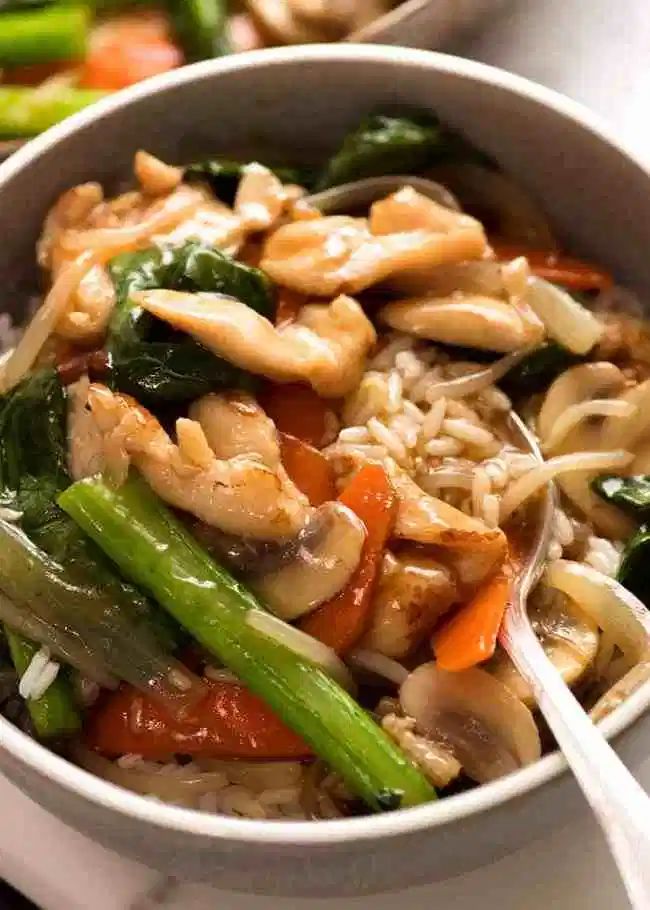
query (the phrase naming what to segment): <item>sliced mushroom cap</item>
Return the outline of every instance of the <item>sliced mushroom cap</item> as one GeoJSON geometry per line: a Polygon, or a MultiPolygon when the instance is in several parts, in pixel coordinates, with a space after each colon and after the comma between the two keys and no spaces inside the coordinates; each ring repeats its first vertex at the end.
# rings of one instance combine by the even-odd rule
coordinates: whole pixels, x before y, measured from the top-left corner
{"type": "Polygon", "coordinates": [[[508,352],[537,343],[543,338],[543,327],[537,318],[519,310],[516,305],[496,298],[475,294],[455,293],[448,297],[424,296],[391,302],[380,311],[380,319],[392,328],[427,339],[451,344],[501,352],[508,352]]]}
{"type": "Polygon", "coordinates": [[[441,562],[415,547],[409,547],[396,554],[386,550],[382,564],[381,573],[373,598],[371,625],[361,642],[360,646],[396,659],[403,658],[420,644],[432,630],[438,620],[450,607],[457,598],[457,589],[451,573],[441,562]]]}
{"type": "MultiPolygon", "coordinates": [[[[594,663],[598,651],[600,638],[597,623],[576,605],[561,595],[554,595],[548,592],[547,596],[530,601],[528,611],[531,622],[547,656],[568,685],[576,685],[594,663]]],[[[510,688],[518,698],[531,708],[535,706],[535,701],[531,688],[514,666],[505,651],[498,649],[494,657],[485,667],[492,675],[510,688]]]]}
{"type": "Polygon", "coordinates": [[[531,712],[513,693],[508,687],[483,670],[475,668],[453,673],[438,669],[433,662],[418,667],[403,684],[400,691],[400,702],[405,714],[415,719],[418,731],[438,742],[448,744],[470,778],[480,783],[487,782],[536,761],[541,755],[539,733],[531,712]]]}
{"type": "Polygon", "coordinates": [[[263,575],[257,575],[250,579],[250,585],[273,613],[285,620],[293,620],[312,611],[343,589],[358,566],[366,534],[364,523],[349,509],[337,502],[329,502],[317,509],[310,522],[311,529],[288,561],[279,567],[263,575]]]}

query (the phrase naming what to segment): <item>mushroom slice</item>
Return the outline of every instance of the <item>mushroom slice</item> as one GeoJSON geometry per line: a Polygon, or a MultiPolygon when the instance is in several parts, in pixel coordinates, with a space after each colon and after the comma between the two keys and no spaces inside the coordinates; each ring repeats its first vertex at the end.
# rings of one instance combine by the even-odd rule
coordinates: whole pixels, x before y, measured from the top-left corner
{"type": "Polygon", "coordinates": [[[493,780],[539,759],[541,752],[539,733],[531,712],[513,693],[508,687],[485,671],[475,668],[453,673],[438,669],[433,662],[418,667],[403,684],[400,691],[400,703],[405,714],[414,718],[418,732],[450,747],[470,778],[480,783],[493,780]]]}
{"type": "MultiPolygon", "coordinates": [[[[599,646],[600,637],[597,623],[574,603],[560,594],[545,590],[543,598],[537,597],[529,605],[528,612],[533,627],[547,656],[567,684],[571,686],[579,682],[595,661],[599,646]]],[[[518,698],[531,708],[535,706],[535,700],[530,686],[516,669],[505,651],[499,648],[493,659],[485,667],[492,675],[510,688],[518,698]]]]}
{"type": "Polygon", "coordinates": [[[280,450],[277,432],[274,424],[251,395],[236,390],[224,393],[210,393],[193,402],[189,409],[189,418],[199,423],[214,455],[221,459],[227,459],[242,455],[255,456],[268,467],[277,467],[280,462],[280,450]]]}
{"type": "Polygon", "coordinates": [[[515,304],[484,295],[455,293],[448,297],[424,296],[395,301],[390,303],[381,310],[380,319],[392,328],[427,339],[451,344],[501,352],[509,352],[539,343],[543,336],[543,326],[538,319],[527,312],[522,312],[515,304]]]}
{"type": "Polygon", "coordinates": [[[409,547],[395,554],[387,550],[384,556],[379,580],[373,598],[371,625],[360,643],[360,647],[379,652],[390,658],[400,659],[412,652],[430,633],[438,620],[450,607],[457,598],[457,590],[450,571],[434,558],[415,547],[409,547]]]}
{"type": "MultiPolygon", "coordinates": [[[[484,255],[488,245],[481,225],[473,219],[450,212],[455,219],[467,219],[445,230],[417,229],[377,235],[370,232],[366,219],[338,215],[291,223],[278,228],[266,243],[261,267],[276,282],[299,292],[323,296],[339,293],[355,293],[403,271],[480,258],[484,255]]],[[[442,205],[439,210],[449,213],[442,205]]]]}
{"type": "Polygon", "coordinates": [[[365,366],[366,356],[376,340],[375,330],[357,302],[347,296],[339,296],[329,304],[313,304],[304,306],[295,320],[277,327],[240,301],[216,294],[190,293],[165,290],[152,290],[132,295],[133,299],[147,311],[178,329],[189,333],[208,348],[237,366],[280,382],[305,381],[324,397],[341,397],[357,387],[365,366]]]}
{"type": "Polygon", "coordinates": [[[165,502],[229,533],[255,539],[272,540],[294,537],[303,526],[311,510],[306,499],[291,482],[282,468],[272,469],[254,457],[238,456],[228,459],[219,459],[214,456],[199,424],[183,418],[177,422],[178,445],[174,444],[155,417],[127,396],[114,393],[101,384],[93,384],[88,390],[88,403],[102,437],[106,462],[118,456],[122,477],[130,461],[136,466],[150,486],[165,502]]]}
{"type": "Polygon", "coordinates": [[[490,529],[482,522],[465,514],[447,503],[424,492],[406,473],[395,466],[391,472],[391,480],[398,496],[398,511],[394,532],[395,537],[438,547],[445,551],[440,557],[454,569],[462,585],[469,589],[474,588],[504,560],[506,552],[506,537],[499,528],[490,529]]]}
{"type": "Polygon", "coordinates": [[[356,515],[340,503],[333,502],[322,505],[315,513],[305,531],[304,541],[294,552],[291,559],[276,569],[265,574],[252,577],[249,581],[250,585],[274,614],[286,620],[293,620],[312,611],[335,595],[345,587],[358,565],[366,535],[365,526],[356,515]]]}

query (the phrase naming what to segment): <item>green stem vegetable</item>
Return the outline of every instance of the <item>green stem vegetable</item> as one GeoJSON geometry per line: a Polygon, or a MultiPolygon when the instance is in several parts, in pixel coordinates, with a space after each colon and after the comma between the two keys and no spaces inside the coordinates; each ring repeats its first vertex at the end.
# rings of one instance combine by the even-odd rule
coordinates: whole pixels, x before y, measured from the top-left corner
{"type": "Polygon", "coordinates": [[[19,10],[2,13],[0,23],[0,66],[14,66],[63,60],[80,60],[85,56],[89,19],[88,7],[63,4],[56,4],[39,9],[19,10]]]}
{"type": "Polygon", "coordinates": [[[324,759],[372,809],[378,810],[415,805],[434,799],[435,791],[368,715],[347,693],[316,665],[254,629],[246,620],[247,612],[261,607],[249,591],[213,562],[210,557],[140,479],[132,476],[120,489],[111,489],[98,479],[79,480],[58,497],[60,506],[68,512],[130,579],[150,592],[196,639],[231,669],[324,759]]]}
{"type": "MultiPolygon", "coordinates": [[[[64,119],[101,99],[106,93],[101,91],[86,89],[78,89],[60,85],[49,88],[33,88],[24,86],[0,85],[0,137],[29,137],[39,134],[64,119]]],[[[4,39],[0,35],[0,45],[4,39]]]]}
{"type": "MultiPolygon", "coordinates": [[[[70,680],[60,672],[43,695],[35,699],[28,699],[26,703],[37,735],[40,739],[50,739],[72,734],[81,728],[81,718],[74,701],[70,680]]],[[[39,647],[25,639],[16,632],[6,628],[5,632],[12,661],[19,676],[24,675],[39,647]]]]}
{"type": "Polygon", "coordinates": [[[166,0],[171,15],[177,37],[188,61],[195,61],[207,59],[227,53],[224,36],[227,16],[224,0],[166,0]]]}

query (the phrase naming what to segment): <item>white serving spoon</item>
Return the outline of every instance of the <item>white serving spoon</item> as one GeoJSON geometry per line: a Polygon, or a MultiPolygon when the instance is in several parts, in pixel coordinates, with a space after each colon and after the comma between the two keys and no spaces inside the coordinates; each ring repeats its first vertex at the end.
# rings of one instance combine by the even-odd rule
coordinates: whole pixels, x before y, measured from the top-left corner
{"type": "MultiPolygon", "coordinates": [[[[530,624],[526,607],[528,595],[540,577],[550,540],[555,496],[550,484],[540,508],[538,531],[531,545],[526,563],[516,580],[512,599],[506,611],[499,640],[518,670],[531,687],[538,705],[597,819],[607,840],[633,908],[643,910],[650,908],[650,798],[628,770],[588,716],[547,657],[530,624]]],[[[535,439],[520,419],[513,412],[510,419],[529,450],[541,460],[541,455],[535,439]]]]}

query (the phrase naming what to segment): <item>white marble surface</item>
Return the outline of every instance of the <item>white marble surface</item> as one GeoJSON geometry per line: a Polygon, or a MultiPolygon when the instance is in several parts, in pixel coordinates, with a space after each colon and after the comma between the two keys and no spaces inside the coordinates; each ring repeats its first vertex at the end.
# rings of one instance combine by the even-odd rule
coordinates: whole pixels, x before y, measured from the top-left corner
{"type": "MultiPolygon", "coordinates": [[[[470,55],[535,79],[586,103],[614,124],[621,139],[638,154],[650,161],[650,67],[650,5],[645,0],[520,0],[464,49],[470,55]]],[[[275,900],[227,894],[202,887],[168,882],[146,868],[120,858],[70,830],[35,805],[0,777],[0,876],[4,876],[46,910],[140,910],[160,906],[173,910],[319,910],[332,907],[332,901],[275,900]]],[[[530,846],[492,866],[443,884],[393,895],[338,902],[348,910],[393,910],[399,904],[401,910],[486,910],[617,910],[627,905],[596,827],[586,813],[548,841],[530,846]]],[[[650,759],[638,771],[640,780],[650,788],[650,759]]]]}

